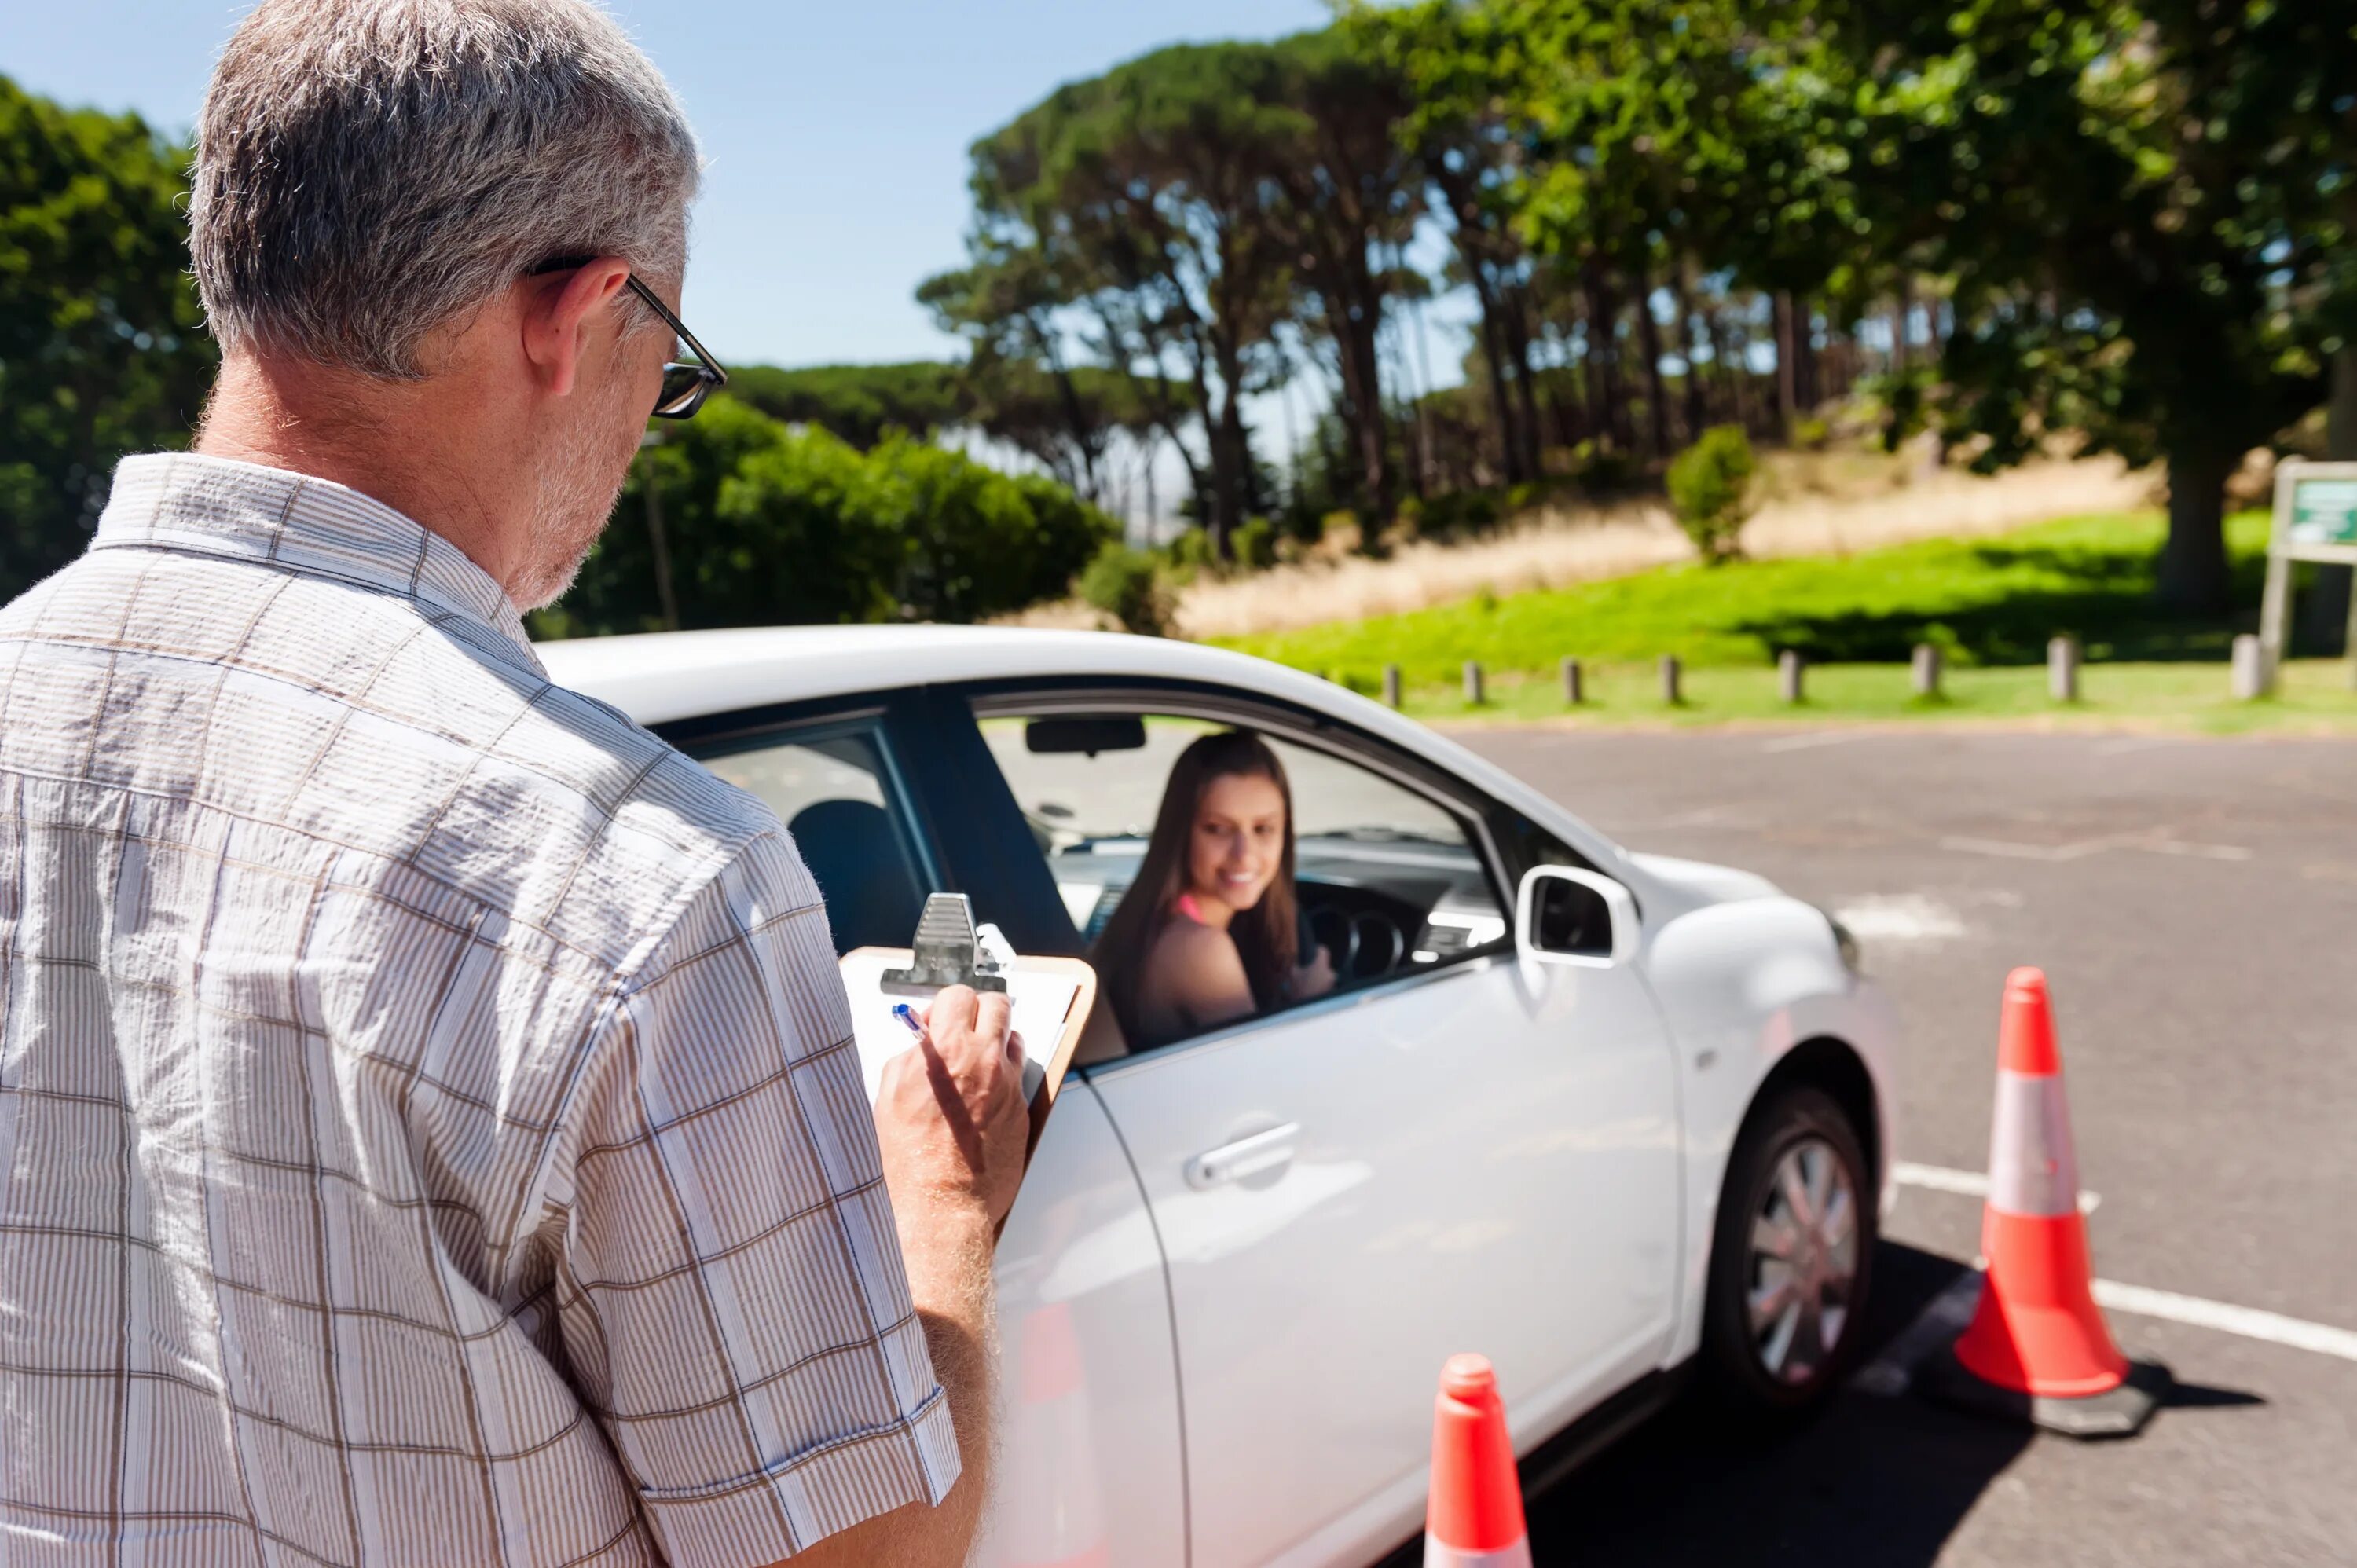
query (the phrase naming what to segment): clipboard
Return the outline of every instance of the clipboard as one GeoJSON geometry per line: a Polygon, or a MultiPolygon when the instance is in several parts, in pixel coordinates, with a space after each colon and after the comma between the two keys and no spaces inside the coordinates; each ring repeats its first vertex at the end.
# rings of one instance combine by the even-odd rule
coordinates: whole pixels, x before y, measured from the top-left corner
{"type": "Polygon", "coordinates": [[[1010,994],[1014,1029],[1024,1037],[1024,1086],[1028,1112],[1026,1160],[1034,1153],[1093,1008],[1098,984],[1093,968],[1079,959],[993,954],[977,935],[965,895],[936,894],[929,897],[910,949],[862,947],[841,955],[838,966],[848,994],[866,1090],[873,1101],[885,1062],[910,1047],[914,1038],[890,1009],[903,1000],[920,1007],[948,985],[964,983],[979,991],[1002,991],[1010,994]]]}

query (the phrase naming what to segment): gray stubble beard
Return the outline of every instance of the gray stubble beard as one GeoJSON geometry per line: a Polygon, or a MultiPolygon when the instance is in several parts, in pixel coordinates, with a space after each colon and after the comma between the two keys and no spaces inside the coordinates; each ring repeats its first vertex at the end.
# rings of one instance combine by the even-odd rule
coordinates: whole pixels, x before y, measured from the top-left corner
{"type": "Polygon", "coordinates": [[[609,482],[599,476],[608,460],[610,432],[619,416],[609,403],[592,416],[583,419],[540,471],[530,532],[531,570],[513,587],[518,607],[526,611],[543,608],[561,598],[569,589],[612,517],[630,472],[627,459],[609,482]]]}

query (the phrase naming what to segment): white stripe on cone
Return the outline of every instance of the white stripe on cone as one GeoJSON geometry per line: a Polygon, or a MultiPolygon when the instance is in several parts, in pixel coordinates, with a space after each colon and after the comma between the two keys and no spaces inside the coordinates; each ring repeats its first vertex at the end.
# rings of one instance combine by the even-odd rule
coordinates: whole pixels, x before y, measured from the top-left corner
{"type": "Polygon", "coordinates": [[[2054,1075],[2027,1075],[2000,1068],[1997,1078],[1990,1163],[1989,1205],[2006,1213],[2034,1217],[2057,1217],[2077,1212],[2078,1181],[2072,1134],[2061,1077],[2054,1075]]]}
{"type": "Polygon", "coordinates": [[[1466,1551],[1447,1545],[1427,1536],[1424,1568],[1532,1568],[1533,1561],[1526,1537],[1510,1546],[1488,1552],[1466,1551]]]}

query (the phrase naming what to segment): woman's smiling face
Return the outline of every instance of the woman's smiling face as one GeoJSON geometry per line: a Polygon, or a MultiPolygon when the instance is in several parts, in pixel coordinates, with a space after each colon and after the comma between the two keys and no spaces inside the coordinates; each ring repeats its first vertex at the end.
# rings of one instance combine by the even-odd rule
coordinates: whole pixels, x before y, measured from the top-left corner
{"type": "Polygon", "coordinates": [[[1214,898],[1232,911],[1243,911],[1256,905],[1280,867],[1286,834],[1286,810],[1283,793],[1273,780],[1256,774],[1230,774],[1212,779],[1198,803],[1189,840],[1189,880],[1196,895],[1214,898]]]}

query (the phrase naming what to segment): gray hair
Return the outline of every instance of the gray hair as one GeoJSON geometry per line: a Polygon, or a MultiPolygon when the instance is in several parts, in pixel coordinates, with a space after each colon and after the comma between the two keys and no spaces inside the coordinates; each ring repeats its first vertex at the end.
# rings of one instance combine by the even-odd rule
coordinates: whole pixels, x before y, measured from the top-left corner
{"type": "Polygon", "coordinates": [[[435,328],[470,315],[536,264],[565,255],[610,254],[675,275],[684,263],[686,209],[700,178],[696,146],[681,108],[659,72],[609,17],[585,0],[264,0],[236,29],[213,73],[198,124],[190,241],[198,286],[213,331],[226,350],[266,349],[385,378],[418,379],[418,348],[435,328]]]}

